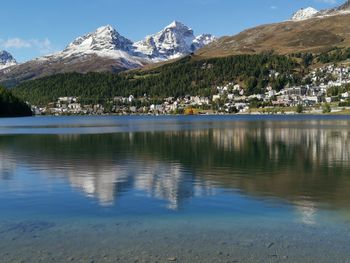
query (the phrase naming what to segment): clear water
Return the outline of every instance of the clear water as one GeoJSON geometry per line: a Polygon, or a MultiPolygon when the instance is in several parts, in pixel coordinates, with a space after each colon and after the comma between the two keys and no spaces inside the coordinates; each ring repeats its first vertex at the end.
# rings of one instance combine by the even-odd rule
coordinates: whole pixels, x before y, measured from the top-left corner
{"type": "Polygon", "coordinates": [[[350,262],[350,117],[320,116],[273,116],[269,117],[239,116],[203,116],[199,117],[44,117],[0,120],[0,262],[167,262],[171,261],[182,262],[350,262]]]}

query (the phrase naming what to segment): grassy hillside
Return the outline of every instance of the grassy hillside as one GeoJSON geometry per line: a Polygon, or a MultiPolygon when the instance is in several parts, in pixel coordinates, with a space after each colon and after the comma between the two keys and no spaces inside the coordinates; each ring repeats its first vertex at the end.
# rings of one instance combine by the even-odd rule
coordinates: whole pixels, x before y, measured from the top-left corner
{"type": "Polygon", "coordinates": [[[197,55],[204,58],[219,57],[241,54],[251,54],[258,53],[269,50],[273,50],[279,54],[287,54],[303,52],[319,53],[334,47],[339,47],[343,48],[350,47],[350,14],[321,18],[317,18],[296,22],[288,21],[280,23],[264,25],[246,30],[234,36],[224,37],[220,39],[216,42],[198,51],[197,55]]]}

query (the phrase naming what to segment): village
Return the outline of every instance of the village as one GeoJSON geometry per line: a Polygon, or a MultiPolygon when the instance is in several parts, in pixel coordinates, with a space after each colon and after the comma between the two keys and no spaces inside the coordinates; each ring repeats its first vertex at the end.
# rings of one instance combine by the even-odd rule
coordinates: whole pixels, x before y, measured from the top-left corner
{"type": "MultiPolygon", "coordinates": [[[[306,76],[304,80],[307,84],[298,86],[286,86],[282,89],[278,91],[269,86],[266,87],[265,93],[259,94],[247,95],[244,87],[236,83],[232,82],[221,86],[213,87],[216,92],[212,97],[192,96],[189,95],[177,98],[171,97],[161,99],[148,97],[146,94],[142,97],[135,97],[131,95],[127,97],[115,97],[104,102],[97,101],[86,103],[81,99],[77,97],[61,97],[45,107],[32,106],[36,115],[98,115],[117,114],[121,115],[144,114],[158,114],[162,115],[175,114],[186,114],[190,115],[197,114],[273,114],[317,113],[322,113],[339,112],[350,109],[350,67],[329,65],[324,67],[313,70],[306,76]]],[[[280,73],[274,71],[270,71],[270,77],[277,77],[280,73]]]]}

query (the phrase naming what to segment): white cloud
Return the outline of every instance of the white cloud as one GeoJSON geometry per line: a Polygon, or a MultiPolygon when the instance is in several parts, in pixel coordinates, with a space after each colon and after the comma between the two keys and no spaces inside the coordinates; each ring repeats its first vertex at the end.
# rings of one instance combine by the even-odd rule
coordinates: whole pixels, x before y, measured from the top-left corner
{"type": "Polygon", "coordinates": [[[5,49],[33,49],[40,52],[40,54],[46,54],[51,53],[55,50],[52,44],[49,39],[41,39],[43,40],[37,39],[27,39],[29,40],[18,38],[13,38],[9,39],[0,39],[0,48],[5,49]]]}
{"type": "Polygon", "coordinates": [[[11,38],[13,39],[1,40],[0,41],[0,45],[6,49],[13,48],[18,48],[16,49],[25,48],[30,48],[31,46],[31,44],[27,41],[25,41],[19,38],[11,38]]]}

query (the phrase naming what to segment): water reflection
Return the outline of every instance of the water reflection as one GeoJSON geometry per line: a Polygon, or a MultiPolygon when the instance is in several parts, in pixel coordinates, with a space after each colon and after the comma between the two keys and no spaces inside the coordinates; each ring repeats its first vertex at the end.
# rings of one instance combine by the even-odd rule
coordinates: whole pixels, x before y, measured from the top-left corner
{"type": "Polygon", "coordinates": [[[323,126],[318,122],[309,126],[300,124],[272,123],[265,122],[255,123],[222,123],[220,128],[213,128],[108,134],[62,135],[9,135],[0,137],[0,180],[16,179],[14,175],[17,167],[29,167],[32,171],[50,178],[67,178],[71,186],[91,197],[97,198],[102,206],[110,206],[118,203],[118,198],[131,191],[141,191],[151,197],[167,201],[167,208],[175,210],[181,208],[187,200],[197,197],[213,195],[221,189],[228,191],[239,191],[248,196],[262,198],[279,198],[292,203],[300,214],[304,223],[313,224],[319,207],[326,206],[333,208],[348,208],[350,197],[350,131],[344,123],[330,122],[323,126]]]}
{"type": "Polygon", "coordinates": [[[297,211],[300,215],[301,222],[308,225],[315,225],[317,222],[317,214],[318,210],[316,207],[315,203],[310,201],[300,201],[295,203],[296,209],[297,211]]]}

